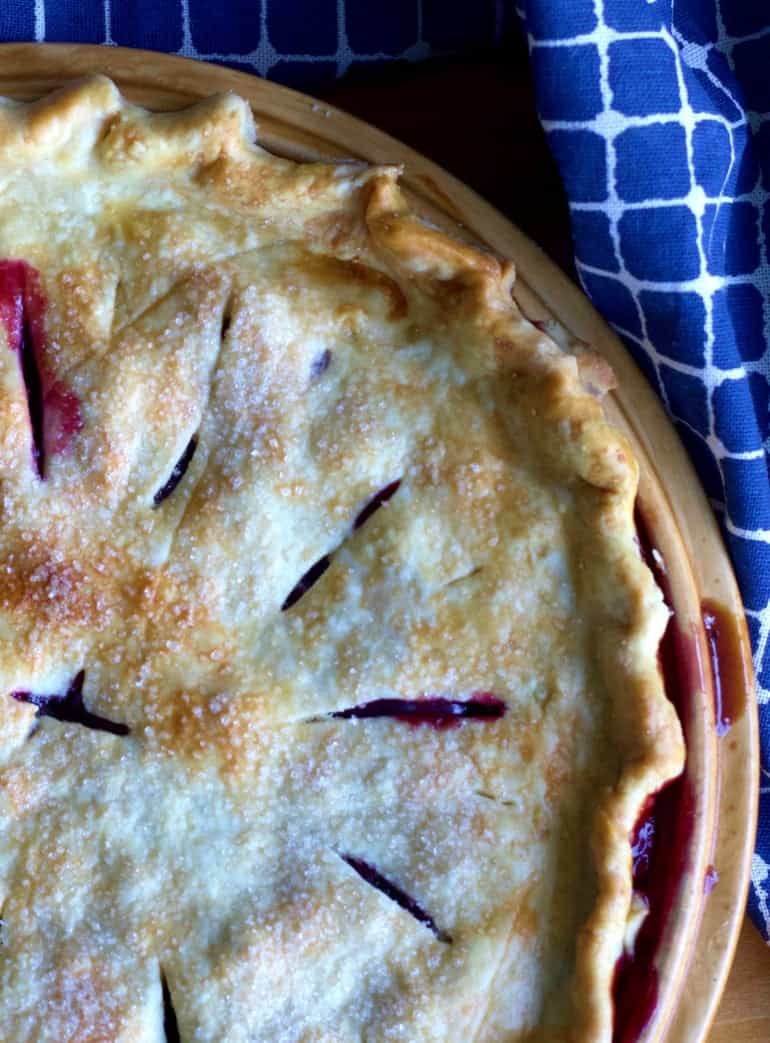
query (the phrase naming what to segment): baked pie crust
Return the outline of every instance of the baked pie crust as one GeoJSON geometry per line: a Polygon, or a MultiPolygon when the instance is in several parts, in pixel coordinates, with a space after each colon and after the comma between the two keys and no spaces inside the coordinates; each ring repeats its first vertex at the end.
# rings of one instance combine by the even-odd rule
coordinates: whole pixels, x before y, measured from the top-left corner
{"type": "Polygon", "coordinates": [[[635,459],[585,384],[593,371],[525,319],[512,300],[513,267],[446,236],[409,212],[393,168],[287,162],[258,148],[248,104],[229,94],[174,114],[152,114],[126,103],[110,81],[96,76],[31,105],[4,102],[0,114],[0,742],[0,1038],[16,1042],[162,1041],[165,992],[184,1041],[603,1041],[612,1038],[612,980],[632,913],[630,835],[646,798],[683,767],[678,720],[663,691],[656,655],[668,613],[634,540],[635,459]]]}

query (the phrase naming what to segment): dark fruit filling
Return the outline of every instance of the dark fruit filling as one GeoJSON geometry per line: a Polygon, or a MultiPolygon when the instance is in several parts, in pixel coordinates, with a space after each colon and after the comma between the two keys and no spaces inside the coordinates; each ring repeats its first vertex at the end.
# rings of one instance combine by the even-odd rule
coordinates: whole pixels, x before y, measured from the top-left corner
{"type": "Polygon", "coordinates": [[[81,669],[72,681],[64,694],[37,695],[27,691],[13,691],[10,696],[20,702],[24,702],[37,707],[37,717],[49,717],[62,722],[75,723],[88,728],[108,732],[115,735],[124,736],[131,730],[126,725],[107,719],[92,713],[84,706],[83,687],[85,672],[81,669]]]}
{"type": "Polygon", "coordinates": [[[453,700],[437,697],[430,697],[413,700],[384,698],[330,713],[330,717],[342,719],[392,718],[414,726],[427,725],[439,730],[457,728],[463,720],[497,720],[506,713],[506,705],[502,700],[490,693],[479,692],[468,700],[453,700]]]}
{"type": "Polygon", "coordinates": [[[24,321],[22,327],[22,333],[19,351],[21,369],[26,392],[28,411],[32,436],[32,452],[38,477],[43,478],[45,463],[45,451],[43,421],[43,396],[40,376],[29,323],[24,321]]]}
{"type": "Polygon", "coordinates": [[[292,607],[320,578],[327,570],[331,563],[331,558],[327,555],[318,560],[300,579],[283,602],[280,610],[285,611],[292,607]]]}
{"type": "Polygon", "coordinates": [[[392,482],[377,492],[374,496],[359,513],[354,522],[353,529],[357,530],[382,506],[388,502],[398,490],[402,481],[399,479],[392,482]]]}
{"type": "Polygon", "coordinates": [[[312,361],[310,372],[311,379],[316,379],[326,372],[331,362],[332,354],[329,349],[325,349],[312,361]]]}
{"type": "Polygon", "coordinates": [[[685,778],[670,784],[649,801],[634,832],[632,847],[634,858],[633,884],[635,892],[643,898],[649,911],[636,937],[633,954],[623,955],[616,965],[614,985],[615,1017],[614,1043],[636,1043],[652,1018],[658,1004],[658,974],[656,960],[671,911],[676,901],[687,866],[689,846],[692,834],[695,800],[685,778]]]}
{"type": "Polygon", "coordinates": [[[23,261],[0,260],[0,320],[5,328],[11,350],[17,353],[26,395],[31,432],[33,466],[39,478],[44,480],[48,458],[67,449],[72,438],[83,426],[79,399],[63,382],[56,379],[47,365],[44,316],[46,307],[38,272],[23,261]]]}
{"type": "Polygon", "coordinates": [[[172,494],[183,477],[186,472],[195,452],[197,445],[197,438],[194,434],[190,440],[181,456],[175,465],[168,479],[162,487],[154,494],[153,501],[156,507],[172,494]]]}
{"type": "MultiPolygon", "coordinates": [[[[284,601],[281,607],[282,611],[288,610],[314,585],[327,570],[331,563],[331,552],[319,559],[299,580],[284,601]]],[[[398,479],[377,492],[374,496],[359,513],[355,519],[352,527],[354,531],[361,527],[381,506],[389,501],[399,488],[402,480],[398,479]]]]}
{"type": "Polygon", "coordinates": [[[364,860],[342,853],[340,857],[367,883],[378,890],[398,905],[431,931],[438,940],[447,944],[451,944],[452,940],[450,936],[439,928],[431,916],[414,899],[395,884],[383,876],[371,865],[364,860]]]}
{"type": "Polygon", "coordinates": [[[180,1038],[177,1019],[173,1004],[172,999],[165,975],[162,972],[161,977],[163,1004],[164,1031],[166,1043],[180,1043],[180,1038]]]}
{"type": "Polygon", "coordinates": [[[656,823],[653,809],[655,801],[655,797],[649,797],[646,802],[641,813],[632,837],[631,848],[634,880],[638,882],[644,879],[649,870],[650,861],[656,837],[656,823]]]}

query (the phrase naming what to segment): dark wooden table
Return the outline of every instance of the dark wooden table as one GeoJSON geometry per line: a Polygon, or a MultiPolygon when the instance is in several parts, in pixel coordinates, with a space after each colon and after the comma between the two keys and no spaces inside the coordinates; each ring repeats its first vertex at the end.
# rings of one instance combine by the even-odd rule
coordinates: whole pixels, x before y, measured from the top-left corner
{"type": "MultiPolygon", "coordinates": [[[[553,260],[574,278],[567,201],[536,115],[526,51],[522,41],[513,37],[498,53],[435,61],[416,66],[402,65],[359,71],[316,95],[384,130],[428,156],[475,189],[547,251],[553,260]]],[[[770,951],[748,920],[742,932],[735,964],[708,1043],[770,1043],[770,951]]]]}
{"type": "Polygon", "coordinates": [[[405,63],[371,69],[363,68],[316,95],[387,132],[434,160],[481,194],[549,253],[562,268],[573,273],[567,201],[535,111],[526,50],[522,42],[512,39],[499,53],[480,55],[470,59],[448,59],[413,65],[405,63]]]}

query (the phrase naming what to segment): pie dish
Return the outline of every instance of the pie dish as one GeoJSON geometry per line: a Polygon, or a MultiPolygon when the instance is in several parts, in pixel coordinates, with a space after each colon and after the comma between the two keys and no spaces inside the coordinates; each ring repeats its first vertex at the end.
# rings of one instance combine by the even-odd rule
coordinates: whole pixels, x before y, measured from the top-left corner
{"type": "Polygon", "coordinates": [[[523,317],[511,299],[512,268],[418,220],[403,201],[396,168],[290,163],[258,148],[247,104],[230,94],[181,113],[154,115],[127,104],[109,81],[97,76],[30,106],[7,102],[0,111],[0,381],[2,773],[0,777],[0,895],[2,920],[0,1037],[15,1040],[162,1040],[165,995],[182,1040],[610,1040],[614,967],[634,941],[630,837],[647,798],[683,768],[678,720],[664,693],[656,656],[668,613],[634,539],[637,468],[627,441],[606,422],[597,396],[608,383],[606,367],[585,350],[573,355],[523,317]]]}

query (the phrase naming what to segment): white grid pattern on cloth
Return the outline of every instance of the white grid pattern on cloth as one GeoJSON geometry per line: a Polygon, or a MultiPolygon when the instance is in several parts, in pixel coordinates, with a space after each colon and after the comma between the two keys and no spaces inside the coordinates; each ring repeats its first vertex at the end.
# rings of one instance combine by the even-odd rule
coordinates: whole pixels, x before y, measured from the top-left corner
{"type": "MultiPolygon", "coordinates": [[[[344,75],[352,65],[399,61],[418,62],[430,57],[439,57],[453,52],[436,47],[425,38],[423,30],[423,0],[413,0],[416,25],[414,39],[398,53],[378,51],[360,52],[351,45],[346,28],[347,13],[345,0],[336,0],[336,50],[330,54],[294,53],[277,49],[270,38],[270,11],[278,6],[283,0],[254,0],[255,17],[259,22],[259,43],[249,52],[204,50],[195,45],[189,0],[177,0],[163,16],[170,21],[177,19],[181,28],[182,46],[172,53],[202,61],[250,66],[259,75],[267,79],[278,62],[321,64],[334,63],[337,77],[344,75]]],[[[485,45],[496,46],[503,37],[509,0],[487,0],[494,22],[489,39],[484,41],[485,45]]],[[[122,0],[100,0],[103,23],[103,37],[98,42],[107,46],[117,46],[113,33],[113,10],[122,0]]],[[[51,4],[57,0],[31,0],[34,6],[34,37],[37,42],[45,42],[47,37],[46,3],[51,4]]]]}
{"type": "MultiPolygon", "coordinates": [[[[400,60],[419,61],[442,53],[423,38],[423,0],[415,0],[417,29],[414,40],[398,54],[379,52],[362,53],[355,50],[350,44],[346,30],[346,0],[336,0],[337,34],[337,47],[333,54],[317,55],[310,53],[290,53],[278,51],[269,38],[269,7],[281,0],[262,0],[258,6],[260,27],[259,43],[255,49],[246,53],[206,51],[196,47],[193,38],[189,0],[178,0],[183,40],[182,45],[175,53],[185,57],[218,63],[233,63],[252,66],[255,72],[263,77],[269,77],[271,70],[280,61],[311,63],[335,63],[337,76],[342,76],[353,64],[400,60]]],[[[34,34],[36,42],[46,41],[46,0],[34,0],[34,34]]],[[[112,0],[102,0],[104,26],[103,45],[115,46],[112,28],[112,0]]],[[[503,31],[505,0],[494,0],[495,29],[491,43],[499,42],[503,31]]]]}
{"type": "Polygon", "coordinates": [[[345,0],[337,0],[337,47],[334,55],[292,54],[279,52],[269,40],[268,7],[271,0],[262,0],[260,7],[260,36],[257,48],[245,54],[232,53],[228,54],[200,52],[194,45],[191,27],[189,0],[180,0],[182,12],[183,43],[178,53],[183,56],[202,60],[222,63],[233,62],[250,64],[261,77],[268,77],[271,70],[280,60],[313,63],[335,61],[337,76],[343,76],[353,62],[369,62],[401,59],[415,61],[429,57],[433,52],[422,36],[422,0],[417,0],[417,33],[415,41],[400,54],[395,56],[379,52],[364,54],[355,52],[351,47],[346,33],[345,0]]]}

